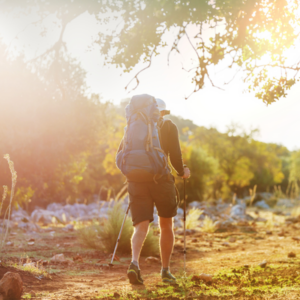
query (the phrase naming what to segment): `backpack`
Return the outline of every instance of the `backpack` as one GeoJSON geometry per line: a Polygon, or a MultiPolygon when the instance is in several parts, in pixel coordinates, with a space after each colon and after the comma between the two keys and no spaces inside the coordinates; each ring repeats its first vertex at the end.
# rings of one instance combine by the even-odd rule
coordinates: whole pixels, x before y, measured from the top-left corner
{"type": "Polygon", "coordinates": [[[126,177],[128,181],[140,182],[153,181],[157,183],[156,180],[165,175],[169,176],[170,172],[168,164],[167,156],[161,148],[160,139],[160,130],[157,125],[160,115],[155,98],[146,94],[133,96],[131,99],[125,110],[126,114],[127,125],[124,130],[123,145],[122,150],[116,155],[116,162],[117,166],[126,177]]]}

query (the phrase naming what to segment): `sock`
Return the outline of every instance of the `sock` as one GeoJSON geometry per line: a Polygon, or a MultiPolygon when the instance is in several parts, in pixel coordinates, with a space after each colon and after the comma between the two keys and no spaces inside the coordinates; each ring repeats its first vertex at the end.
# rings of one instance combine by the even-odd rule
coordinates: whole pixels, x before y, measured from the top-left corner
{"type": "Polygon", "coordinates": [[[162,271],[168,272],[169,271],[169,267],[165,268],[162,268],[162,271]]]}
{"type": "Polygon", "coordinates": [[[137,266],[138,269],[139,267],[139,263],[136,261],[132,261],[132,263],[136,266],[137,266]]]}

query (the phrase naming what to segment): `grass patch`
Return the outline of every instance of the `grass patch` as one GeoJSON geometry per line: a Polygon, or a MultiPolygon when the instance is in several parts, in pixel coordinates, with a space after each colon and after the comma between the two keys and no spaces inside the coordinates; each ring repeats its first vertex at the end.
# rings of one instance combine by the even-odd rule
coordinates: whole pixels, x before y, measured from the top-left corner
{"type": "MultiPolygon", "coordinates": [[[[104,251],[108,253],[113,252],[119,233],[125,214],[124,210],[122,208],[122,203],[120,200],[114,207],[109,210],[108,215],[108,219],[101,225],[95,222],[91,225],[79,228],[78,227],[77,233],[80,241],[89,247],[95,249],[104,251]]],[[[133,229],[131,218],[127,217],[119,243],[118,250],[119,253],[131,253],[131,243],[130,243],[134,228],[133,229]]],[[[154,235],[153,229],[150,227],[149,232],[144,243],[141,254],[145,256],[152,255],[157,255],[159,252],[159,248],[158,237],[154,235]]]]}
{"type": "MultiPolygon", "coordinates": [[[[131,292],[127,290],[122,293],[118,291],[121,299],[197,299],[195,298],[204,299],[271,299],[272,296],[277,297],[300,293],[300,264],[298,260],[293,263],[284,266],[280,265],[272,265],[262,268],[258,266],[250,267],[242,267],[226,269],[221,271],[214,276],[212,282],[206,282],[200,279],[199,276],[188,276],[183,272],[176,274],[177,278],[177,284],[172,286],[161,283],[156,285],[148,286],[148,289],[131,292]]],[[[113,292],[105,290],[105,295],[100,296],[105,298],[114,299],[113,292]]]]}
{"type": "Polygon", "coordinates": [[[199,217],[202,215],[203,211],[197,208],[194,208],[190,209],[187,215],[186,220],[186,229],[194,229],[200,225],[200,222],[199,217]]]}
{"type": "Polygon", "coordinates": [[[202,229],[200,229],[204,232],[208,232],[211,233],[215,232],[217,228],[216,227],[215,221],[214,223],[213,220],[207,216],[205,216],[203,223],[202,229]]]}

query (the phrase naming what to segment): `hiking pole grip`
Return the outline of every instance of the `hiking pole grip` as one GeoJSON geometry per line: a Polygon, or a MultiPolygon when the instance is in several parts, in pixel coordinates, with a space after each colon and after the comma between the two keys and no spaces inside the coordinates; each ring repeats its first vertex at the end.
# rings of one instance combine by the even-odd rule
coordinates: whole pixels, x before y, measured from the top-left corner
{"type": "Polygon", "coordinates": [[[120,231],[118,237],[115,247],[112,257],[110,265],[111,267],[113,264],[114,259],[118,245],[123,229],[125,223],[129,210],[130,206],[130,202],[129,202],[124,218],[122,223],[120,231]]]}

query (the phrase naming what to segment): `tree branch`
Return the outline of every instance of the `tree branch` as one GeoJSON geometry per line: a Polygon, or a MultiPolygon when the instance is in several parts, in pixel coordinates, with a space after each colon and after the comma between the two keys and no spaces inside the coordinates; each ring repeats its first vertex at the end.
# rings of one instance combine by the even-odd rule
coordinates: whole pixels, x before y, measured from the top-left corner
{"type": "Polygon", "coordinates": [[[138,87],[139,83],[138,75],[147,69],[150,68],[150,67],[152,63],[152,57],[156,49],[156,47],[155,45],[152,51],[149,59],[149,63],[146,67],[141,70],[131,79],[127,85],[126,85],[125,89],[126,91],[128,87],[133,80],[136,79],[137,84],[136,85],[131,91],[135,90],[138,87]]]}

